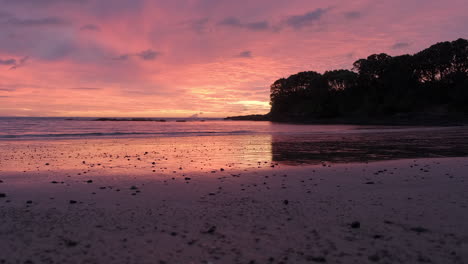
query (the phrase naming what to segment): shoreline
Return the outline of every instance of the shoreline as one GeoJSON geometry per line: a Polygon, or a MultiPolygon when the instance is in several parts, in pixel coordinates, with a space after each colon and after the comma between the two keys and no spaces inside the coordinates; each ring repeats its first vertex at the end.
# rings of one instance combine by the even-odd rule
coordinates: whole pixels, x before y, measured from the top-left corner
{"type": "Polygon", "coordinates": [[[268,114],[264,115],[252,115],[227,117],[223,120],[236,121],[253,121],[260,122],[264,121],[276,123],[291,124],[320,125],[371,125],[394,126],[468,126],[468,117],[456,115],[457,116],[440,116],[428,114],[421,114],[413,116],[397,117],[353,117],[331,118],[325,118],[305,119],[297,118],[277,117],[273,118],[268,114]]]}

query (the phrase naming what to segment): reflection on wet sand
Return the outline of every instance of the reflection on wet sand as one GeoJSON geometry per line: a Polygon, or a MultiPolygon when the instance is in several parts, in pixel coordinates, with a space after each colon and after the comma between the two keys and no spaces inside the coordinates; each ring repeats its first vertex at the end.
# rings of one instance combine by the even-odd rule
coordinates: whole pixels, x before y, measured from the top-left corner
{"type": "Polygon", "coordinates": [[[146,138],[94,139],[19,141],[0,142],[0,172],[46,172],[83,173],[101,172],[114,175],[120,174],[133,175],[175,174],[175,175],[194,172],[211,174],[213,171],[222,169],[239,170],[250,168],[267,168],[275,164],[295,166],[305,164],[364,162],[395,159],[437,157],[457,157],[468,156],[468,129],[464,127],[443,129],[424,129],[411,131],[403,130],[390,131],[386,130],[356,130],[348,133],[278,134],[260,134],[248,135],[146,138]]]}
{"type": "Polygon", "coordinates": [[[272,136],[272,151],[273,161],[282,164],[289,165],[312,164],[319,164],[323,162],[343,163],[356,162],[364,162],[412,158],[445,157],[459,157],[468,156],[468,130],[465,126],[464,127],[452,128],[432,130],[428,129],[416,130],[409,132],[404,130],[400,131],[370,133],[367,131],[362,133],[358,131],[350,133],[303,135],[290,135],[286,136],[278,135],[272,136]]]}
{"type": "Polygon", "coordinates": [[[252,167],[269,166],[272,160],[271,153],[271,135],[250,135],[248,136],[216,136],[194,137],[114,139],[65,140],[39,141],[11,141],[0,143],[0,172],[29,172],[36,171],[80,173],[105,172],[113,174],[141,175],[145,174],[168,173],[210,172],[217,170],[231,168],[242,169],[252,167]]]}

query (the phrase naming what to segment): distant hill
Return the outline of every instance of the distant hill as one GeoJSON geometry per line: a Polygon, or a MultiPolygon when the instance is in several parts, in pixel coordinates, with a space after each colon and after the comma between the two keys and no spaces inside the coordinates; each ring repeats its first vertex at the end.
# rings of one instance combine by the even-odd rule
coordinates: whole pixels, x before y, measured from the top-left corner
{"type": "Polygon", "coordinates": [[[265,120],[285,122],[321,122],[362,123],[378,121],[392,123],[392,120],[427,122],[432,123],[458,121],[464,121],[468,113],[468,41],[464,39],[460,39],[450,42],[441,42],[413,55],[404,55],[393,57],[384,53],[371,55],[365,59],[360,59],[353,63],[352,71],[343,69],[327,71],[322,74],[312,71],[301,72],[275,81],[270,88],[271,92],[270,97],[271,109],[270,113],[263,115],[232,117],[226,118],[232,120],[265,120]]]}

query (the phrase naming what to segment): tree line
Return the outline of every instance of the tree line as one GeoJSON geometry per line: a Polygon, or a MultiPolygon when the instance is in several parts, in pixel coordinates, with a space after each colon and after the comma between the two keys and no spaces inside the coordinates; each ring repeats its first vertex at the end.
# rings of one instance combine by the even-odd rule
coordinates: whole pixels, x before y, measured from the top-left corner
{"type": "Polygon", "coordinates": [[[373,117],[390,116],[409,113],[453,113],[464,114],[468,113],[468,41],[464,39],[459,39],[454,41],[438,43],[424,50],[412,55],[391,56],[384,53],[371,55],[365,59],[360,59],[353,63],[352,70],[337,70],[327,71],[323,74],[312,71],[301,72],[275,81],[271,86],[271,111],[268,115],[271,120],[303,120],[321,118],[358,117],[373,117]]]}

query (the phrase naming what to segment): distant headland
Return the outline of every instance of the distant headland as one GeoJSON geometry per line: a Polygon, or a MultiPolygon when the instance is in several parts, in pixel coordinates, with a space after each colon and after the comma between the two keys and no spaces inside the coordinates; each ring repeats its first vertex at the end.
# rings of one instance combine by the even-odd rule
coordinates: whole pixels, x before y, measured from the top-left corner
{"type": "Polygon", "coordinates": [[[270,112],[265,115],[255,115],[228,117],[227,120],[242,120],[311,123],[401,124],[468,124],[468,40],[461,38],[455,41],[438,43],[413,55],[390,56],[384,53],[371,55],[364,59],[360,59],[353,63],[352,71],[343,69],[327,71],[323,74],[312,71],[301,72],[275,81],[271,86],[270,102],[271,106],[270,112]]]}

